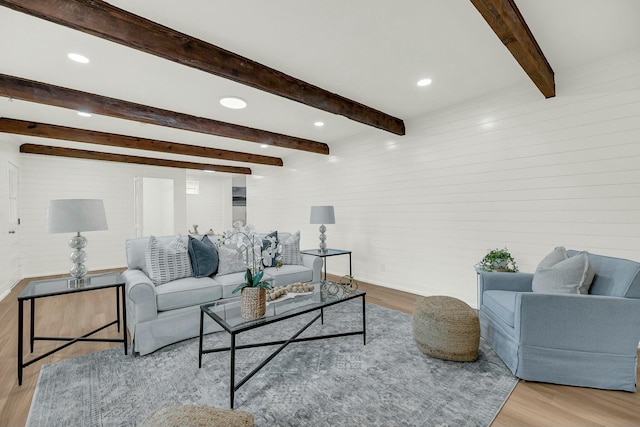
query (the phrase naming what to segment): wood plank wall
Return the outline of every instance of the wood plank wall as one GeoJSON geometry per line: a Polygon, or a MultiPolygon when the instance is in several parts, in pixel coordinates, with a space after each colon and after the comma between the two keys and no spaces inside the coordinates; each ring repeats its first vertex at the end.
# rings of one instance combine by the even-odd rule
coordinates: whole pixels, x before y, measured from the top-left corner
{"type": "MultiPolygon", "coordinates": [[[[519,88],[488,96],[446,111],[407,121],[407,136],[394,138],[370,133],[331,144],[332,156],[328,159],[301,157],[286,160],[284,168],[261,178],[248,177],[248,219],[258,227],[302,228],[302,247],[317,247],[317,226],[308,224],[310,205],[334,204],[337,224],[327,226],[328,246],[353,250],[354,275],[368,282],[423,295],[443,294],[454,296],[476,305],[476,277],[473,266],[489,249],[508,246],[523,271],[533,271],[540,259],[558,245],[640,261],[640,52],[631,52],[601,63],[557,72],[558,96],[545,100],[531,88],[519,88]]],[[[329,272],[340,275],[348,271],[347,259],[335,257],[328,266],[329,272]]]]}

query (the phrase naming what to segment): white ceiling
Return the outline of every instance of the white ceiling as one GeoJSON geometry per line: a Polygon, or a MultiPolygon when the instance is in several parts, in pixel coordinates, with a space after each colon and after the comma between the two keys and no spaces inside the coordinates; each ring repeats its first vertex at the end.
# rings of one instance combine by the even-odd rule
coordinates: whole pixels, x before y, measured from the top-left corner
{"type": "MultiPolygon", "coordinates": [[[[249,58],[320,87],[405,120],[409,120],[493,92],[516,86],[536,88],[468,0],[327,0],[312,2],[293,0],[249,0],[232,2],[213,0],[111,0],[111,4],[249,58]],[[416,87],[417,79],[429,76],[434,84],[423,88],[416,87]]],[[[181,65],[5,8],[0,6],[0,73],[26,78],[152,106],[324,142],[331,147],[353,135],[368,131],[380,135],[383,131],[181,65]],[[250,104],[245,110],[229,110],[219,105],[218,99],[230,95],[242,97],[250,104]],[[69,52],[81,53],[92,60],[84,66],[66,59],[69,52]],[[321,129],[312,124],[319,119],[327,124],[321,129]]],[[[623,52],[640,48],[640,0],[515,0],[556,74],[623,52]]],[[[280,157],[286,162],[292,151],[273,147],[263,149],[257,144],[101,116],[82,118],[69,110],[0,97],[0,116],[280,157]]],[[[5,140],[183,160],[208,162],[203,159],[4,134],[5,140]]],[[[207,161],[211,163],[250,166],[226,161],[207,161]]]]}

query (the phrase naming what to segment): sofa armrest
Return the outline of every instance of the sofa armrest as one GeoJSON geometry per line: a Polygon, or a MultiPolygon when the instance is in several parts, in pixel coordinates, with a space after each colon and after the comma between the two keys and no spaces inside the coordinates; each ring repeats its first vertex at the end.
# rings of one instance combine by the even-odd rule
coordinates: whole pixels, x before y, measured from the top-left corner
{"type": "Polygon", "coordinates": [[[480,271],[478,283],[479,289],[479,307],[482,306],[482,300],[484,291],[491,290],[504,290],[518,292],[531,292],[532,290],[533,273],[509,272],[488,272],[480,271]]]}
{"type": "Polygon", "coordinates": [[[312,269],[313,273],[312,283],[316,283],[322,281],[322,271],[323,261],[321,257],[305,254],[301,254],[302,261],[303,265],[307,267],[312,269]]]}
{"type": "Polygon", "coordinates": [[[622,354],[635,354],[640,340],[640,299],[591,295],[578,295],[523,293],[516,296],[515,326],[520,332],[520,341],[523,346],[539,347],[599,353],[622,354]]]}
{"type": "Polygon", "coordinates": [[[130,313],[136,323],[147,321],[157,318],[157,306],[155,286],[149,277],[145,273],[140,270],[134,269],[129,269],[122,273],[126,283],[126,294],[128,315],[130,313]]]}

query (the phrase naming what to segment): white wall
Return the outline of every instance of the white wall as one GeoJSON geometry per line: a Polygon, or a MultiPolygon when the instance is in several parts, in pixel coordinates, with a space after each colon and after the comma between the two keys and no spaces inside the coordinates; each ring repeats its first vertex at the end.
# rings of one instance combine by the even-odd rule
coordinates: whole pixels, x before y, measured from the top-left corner
{"type": "MultiPolygon", "coordinates": [[[[285,167],[274,171],[254,168],[260,176],[247,179],[248,221],[260,229],[301,229],[303,247],[317,247],[317,226],[308,225],[310,205],[335,205],[336,225],[327,225],[328,247],[353,250],[354,276],[365,281],[424,295],[442,294],[457,297],[476,307],[476,277],[473,267],[489,249],[508,247],[523,271],[533,271],[540,259],[557,245],[640,260],[640,52],[631,52],[602,63],[567,72],[556,73],[557,97],[545,100],[529,82],[520,88],[489,96],[437,114],[407,121],[407,135],[398,138],[375,130],[349,140],[331,143],[331,157],[303,155],[286,160],[285,167]]],[[[329,273],[342,274],[348,272],[347,257],[330,258],[329,273]]]]}
{"type": "Polygon", "coordinates": [[[193,230],[193,225],[197,223],[199,233],[204,234],[211,229],[216,233],[222,233],[225,229],[230,228],[232,221],[231,215],[232,209],[232,197],[231,193],[232,183],[232,176],[228,174],[215,174],[191,171],[187,171],[187,180],[199,181],[199,195],[186,195],[187,206],[186,213],[187,226],[189,230],[193,230]]]}
{"type": "Polygon", "coordinates": [[[99,198],[104,200],[109,230],[84,233],[89,242],[86,250],[88,257],[86,264],[89,270],[122,267],[126,266],[124,245],[127,238],[135,237],[134,210],[134,176],[174,179],[175,231],[187,233],[185,212],[186,202],[185,188],[186,184],[184,169],[167,168],[36,155],[21,154],[20,215],[21,219],[20,244],[24,277],[66,273],[71,266],[68,257],[71,251],[66,242],[71,236],[64,234],[48,234],[46,230],[46,212],[48,200],[63,198],[99,198]]]}

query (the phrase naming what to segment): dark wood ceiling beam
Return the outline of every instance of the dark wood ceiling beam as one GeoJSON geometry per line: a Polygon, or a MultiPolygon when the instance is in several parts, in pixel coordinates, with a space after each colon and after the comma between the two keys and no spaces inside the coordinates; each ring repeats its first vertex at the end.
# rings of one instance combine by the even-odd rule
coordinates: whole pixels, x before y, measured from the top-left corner
{"type": "Polygon", "coordinates": [[[281,158],[239,152],[156,140],[81,129],[42,123],[32,122],[8,118],[0,118],[0,132],[53,139],[79,142],[134,149],[145,150],[209,158],[211,159],[253,163],[274,166],[284,166],[281,158]]]}
{"type": "Polygon", "coordinates": [[[555,97],[555,89],[554,72],[516,5],[513,0],[470,0],[506,47],[546,98],[555,97]]]}
{"type": "Polygon", "coordinates": [[[92,151],[31,144],[23,144],[19,147],[21,153],[35,154],[53,156],[105,161],[167,167],[186,169],[213,171],[219,172],[250,175],[252,169],[245,167],[241,167],[221,165],[204,164],[200,163],[151,158],[92,151]]]}
{"type": "Polygon", "coordinates": [[[402,120],[334,93],[330,92],[239,55],[136,15],[99,0],[0,0],[0,5],[117,43],[228,79],[332,113],[344,116],[353,120],[400,135],[405,135],[405,128],[402,120]]]}
{"type": "Polygon", "coordinates": [[[167,110],[53,85],[2,74],[0,74],[0,95],[6,97],[109,116],[124,119],[202,133],[292,149],[301,150],[321,154],[329,154],[329,148],[327,144],[319,142],[238,125],[167,110]]]}

